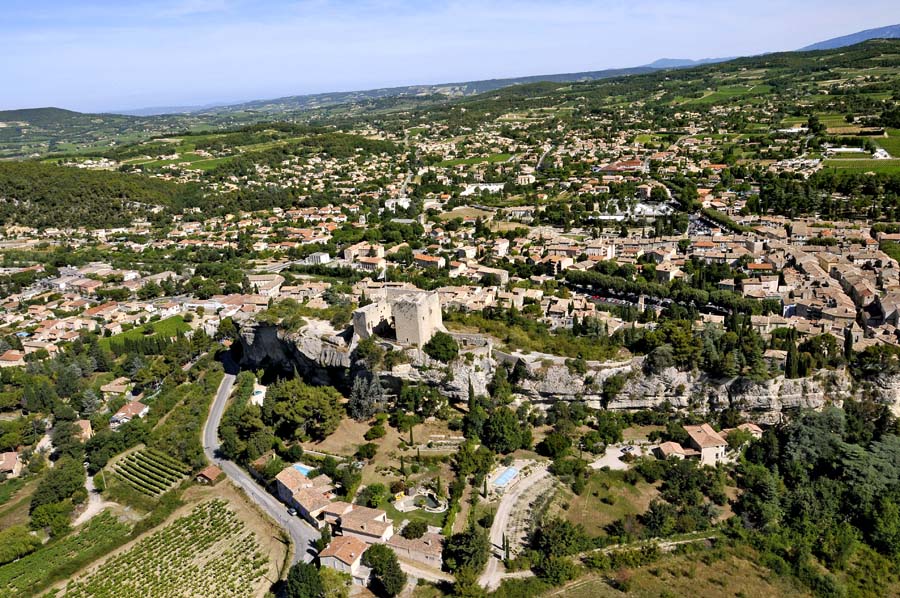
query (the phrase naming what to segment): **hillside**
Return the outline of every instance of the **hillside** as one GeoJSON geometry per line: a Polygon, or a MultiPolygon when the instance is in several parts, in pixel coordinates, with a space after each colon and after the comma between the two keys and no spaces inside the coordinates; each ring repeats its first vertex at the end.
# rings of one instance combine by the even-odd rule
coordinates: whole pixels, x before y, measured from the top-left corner
{"type": "Polygon", "coordinates": [[[893,39],[900,38],[900,24],[866,30],[826,40],[801,48],[800,51],[809,51],[835,49],[861,43],[871,39],[893,39]]]}
{"type": "Polygon", "coordinates": [[[421,110],[438,113],[459,102],[478,102],[487,97],[528,99],[549,106],[574,89],[624,99],[646,101],[648,91],[661,89],[666,93],[663,104],[686,103],[702,97],[704,105],[716,104],[738,96],[803,89],[803,95],[817,96],[822,88],[815,82],[817,69],[829,68],[837,81],[865,72],[858,69],[861,60],[882,61],[867,68],[893,66],[891,56],[879,57],[895,46],[872,41],[853,50],[831,51],[813,56],[803,52],[786,52],[721,61],[717,59],[695,61],[665,59],[644,67],[582,72],[433,85],[410,86],[360,91],[294,96],[205,109],[198,112],[152,116],[130,116],[118,114],[86,114],[53,108],[0,112],[0,158],[17,158],[55,154],[100,155],[118,146],[188,131],[219,131],[252,124],[273,121],[352,124],[365,115],[381,115],[421,110]],[[716,85],[731,85],[733,93],[714,93],[716,85]],[[771,89],[756,86],[750,89],[747,83],[768,85],[771,89]],[[741,69],[753,72],[752,77],[741,73],[741,69]]]}
{"type": "Polygon", "coordinates": [[[193,188],[146,177],[106,171],[94,171],[28,162],[0,162],[0,224],[18,224],[37,227],[74,227],[78,226],[107,227],[126,226],[138,217],[147,216],[155,210],[188,201],[193,188]]]}

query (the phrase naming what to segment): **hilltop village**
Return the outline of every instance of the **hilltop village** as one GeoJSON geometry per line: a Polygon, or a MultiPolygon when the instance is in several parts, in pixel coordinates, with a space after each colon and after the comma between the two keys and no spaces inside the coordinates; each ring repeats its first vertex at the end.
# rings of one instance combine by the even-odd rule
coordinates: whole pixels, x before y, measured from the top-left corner
{"type": "Polygon", "coordinates": [[[191,130],[98,148],[60,141],[73,151],[0,164],[0,533],[0,594],[23,597],[36,589],[74,596],[110,595],[151,586],[163,596],[183,578],[208,577],[222,595],[359,596],[541,596],[587,588],[658,595],[732,587],[724,571],[738,571],[757,595],[891,595],[896,592],[900,469],[900,116],[897,112],[898,44],[881,40],[840,52],[777,55],[591,82],[522,85],[469,98],[372,100],[229,129],[191,130]],[[161,546],[190,546],[168,560],[161,546]]]}

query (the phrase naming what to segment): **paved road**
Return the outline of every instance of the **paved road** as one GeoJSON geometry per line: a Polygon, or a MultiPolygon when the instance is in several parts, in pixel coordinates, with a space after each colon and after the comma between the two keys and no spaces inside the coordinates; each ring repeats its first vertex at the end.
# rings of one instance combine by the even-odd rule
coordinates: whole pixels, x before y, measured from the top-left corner
{"type": "MultiPolygon", "coordinates": [[[[294,547],[293,564],[303,560],[307,562],[313,561],[314,553],[310,545],[321,536],[319,532],[298,517],[288,515],[286,506],[279,501],[253,480],[247,472],[233,462],[220,458],[217,454],[220,446],[217,431],[235,380],[235,373],[226,373],[220,385],[210,410],[210,414],[203,429],[204,450],[208,459],[219,466],[233,482],[245,492],[247,496],[261,508],[289,534],[294,547]]],[[[237,370],[232,364],[226,363],[226,372],[237,370]]]]}
{"type": "Polygon", "coordinates": [[[490,541],[492,545],[492,552],[485,569],[479,579],[479,583],[483,588],[494,589],[500,584],[504,575],[501,560],[503,556],[502,552],[503,536],[507,532],[509,517],[520,496],[535,484],[549,475],[547,469],[542,467],[517,483],[512,490],[504,494],[495,513],[490,532],[490,541]]]}

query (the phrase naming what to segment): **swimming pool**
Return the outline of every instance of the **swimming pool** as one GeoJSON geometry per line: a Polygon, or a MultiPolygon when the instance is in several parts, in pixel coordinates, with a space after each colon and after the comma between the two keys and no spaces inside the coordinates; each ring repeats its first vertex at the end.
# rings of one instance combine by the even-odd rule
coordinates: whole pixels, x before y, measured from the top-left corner
{"type": "Polygon", "coordinates": [[[304,476],[308,476],[309,473],[313,468],[300,463],[297,463],[292,466],[304,476]]]}
{"type": "Polygon", "coordinates": [[[516,467],[509,467],[501,473],[494,481],[494,485],[498,487],[503,487],[507,485],[511,480],[515,478],[519,471],[516,467]]]}

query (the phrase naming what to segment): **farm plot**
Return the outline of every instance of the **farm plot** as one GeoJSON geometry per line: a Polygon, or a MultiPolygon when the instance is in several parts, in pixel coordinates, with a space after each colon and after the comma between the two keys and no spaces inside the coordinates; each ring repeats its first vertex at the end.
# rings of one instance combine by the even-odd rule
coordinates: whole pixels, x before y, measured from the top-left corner
{"type": "Polygon", "coordinates": [[[258,585],[267,569],[268,558],[262,552],[253,531],[249,531],[224,500],[217,499],[200,504],[188,514],[140,541],[69,583],[60,595],[74,598],[103,597],[142,598],[148,596],[159,598],[198,596],[234,597],[255,595],[259,589],[258,585]]]}
{"type": "Polygon", "coordinates": [[[164,493],[185,479],[188,470],[185,465],[159,451],[152,449],[145,449],[126,456],[115,465],[113,472],[117,478],[133,489],[141,493],[154,498],[164,493]]]}
{"type": "Polygon", "coordinates": [[[82,528],[48,544],[35,552],[21,559],[0,567],[0,595],[11,598],[22,596],[33,596],[52,582],[70,575],[72,572],[98,558],[123,541],[130,531],[130,526],[120,522],[107,511],[96,516],[82,528]]]}

